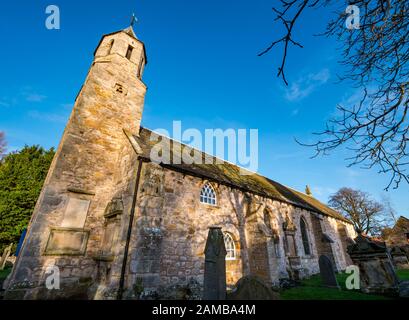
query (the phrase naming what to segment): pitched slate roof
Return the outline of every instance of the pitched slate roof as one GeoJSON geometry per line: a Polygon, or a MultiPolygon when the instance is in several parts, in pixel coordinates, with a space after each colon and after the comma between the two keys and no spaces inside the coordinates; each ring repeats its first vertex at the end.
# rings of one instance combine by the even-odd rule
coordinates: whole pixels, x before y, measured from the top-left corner
{"type": "Polygon", "coordinates": [[[160,164],[161,166],[190,175],[199,177],[213,181],[245,191],[276,200],[291,204],[295,206],[338,219],[350,223],[352,223],[340,214],[314,198],[301,192],[294,190],[268,178],[255,173],[251,173],[247,175],[241,174],[242,168],[230,163],[204,153],[167,137],[162,136],[146,128],[141,128],[139,136],[133,136],[138,145],[138,152],[140,157],[151,162],[151,151],[154,145],[161,141],[163,149],[162,157],[169,155],[173,160],[173,150],[188,148],[196,151],[204,161],[207,158],[207,162],[188,164],[183,163],[177,164],[168,161],[160,164]],[[151,139],[152,134],[158,136],[159,140],[151,139]]]}

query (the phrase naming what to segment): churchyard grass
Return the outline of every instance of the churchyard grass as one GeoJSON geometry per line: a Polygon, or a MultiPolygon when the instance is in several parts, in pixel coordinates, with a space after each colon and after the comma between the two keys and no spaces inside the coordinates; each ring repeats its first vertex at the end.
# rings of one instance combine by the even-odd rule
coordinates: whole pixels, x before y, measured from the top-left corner
{"type": "Polygon", "coordinates": [[[409,281],[409,269],[399,269],[401,270],[397,270],[397,274],[400,280],[409,281]]]}
{"type": "Polygon", "coordinates": [[[390,298],[382,296],[365,294],[355,290],[347,290],[345,285],[348,274],[342,273],[338,273],[336,277],[341,290],[323,287],[321,285],[321,279],[320,275],[315,275],[302,281],[300,286],[282,291],[281,293],[281,299],[286,300],[386,300],[390,298]]]}
{"type": "Polygon", "coordinates": [[[321,287],[313,287],[302,286],[286,290],[281,293],[281,299],[286,300],[386,300],[389,298],[382,296],[370,295],[358,292],[352,290],[350,291],[333,289],[321,287]]]}

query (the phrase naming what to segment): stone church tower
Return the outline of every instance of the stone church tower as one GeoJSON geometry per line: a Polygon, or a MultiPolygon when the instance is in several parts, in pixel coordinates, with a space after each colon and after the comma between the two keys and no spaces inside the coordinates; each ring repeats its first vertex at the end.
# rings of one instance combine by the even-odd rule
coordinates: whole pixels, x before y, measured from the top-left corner
{"type": "Polygon", "coordinates": [[[147,61],[144,45],[135,35],[133,28],[129,28],[103,36],[95,52],[95,57],[84,84],[79,93],[32,217],[26,239],[10,281],[8,294],[9,298],[51,298],[54,293],[58,298],[58,290],[45,290],[44,283],[51,266],[56,265],[60,270],[64,295],[69,297],[70,289],[78,287],[97,277],[103,279],[109,271],[115,287],[120,279],[120,267],[107,271],[105,262],[113,259],[114,254],[122,259],[124,246],[120,244],[117,248],[110,248],[109,244],[120,234],[119,226],[125,226],[128,216],[122,212],[130,210],[135,181],[136,157],[127,136],[139,134],[146,87],[142,80],[143,71],[147,61]]]}

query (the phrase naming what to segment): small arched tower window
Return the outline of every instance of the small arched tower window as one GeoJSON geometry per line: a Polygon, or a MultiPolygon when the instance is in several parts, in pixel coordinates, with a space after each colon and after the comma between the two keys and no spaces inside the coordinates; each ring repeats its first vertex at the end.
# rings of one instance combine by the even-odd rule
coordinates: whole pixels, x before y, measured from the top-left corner
{"type": "Polygon", "coordinates": [[[131,60],[132,55],[134,47],[133,49],[133,47],[129,45],[126,53],[126,58],[129,60],[131,60]]]}
{"type": "Polygon", "coordinates": [[[224,234],[223,232],[224,237],[224,241],[227,254],[226,255],[226,260],[235,260],[236,258],[236,250],[234,241],[231,235],[230,234],[225,232],[224,234]]]}
{"type": "Polygon", "coordinates": [[[200,202],[207,204],[209,204],[215,206],[217,202],[216,199],[216,193],[212,186],[208,183],[206,183],[203,187],[200,194],[200,202]]]}
{"type": "Polygon", "coordinates": [[[305,222],[304,218],[301,218],[300,221],[300,227],[304,251],[306,255],[310,255],[311,253],[309,241],[308,235],[306,222],[305,222]]]}
{"type": "Polygon", "coordinates": [[[108,50],[108,54],[109,56],[112,52],[113,47],[114,43],[114,39],[111,39],[109,43],[108,50]]]}

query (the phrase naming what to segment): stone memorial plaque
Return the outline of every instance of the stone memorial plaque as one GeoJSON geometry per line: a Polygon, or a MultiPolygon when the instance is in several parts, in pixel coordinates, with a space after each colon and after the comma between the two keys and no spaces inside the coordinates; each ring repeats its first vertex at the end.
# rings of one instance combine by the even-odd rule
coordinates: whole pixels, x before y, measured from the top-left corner
{"type": "Polygon", "coordinates": [[[52,228],[49,237],[45,251],[45,255],[84,255],[86,249],[89,233],[89,231],[84,231],[83,229],[65,228],[52,228]]]}
{"type": "Polygon", "coordinates": [[[67,206],[65,211],[61,227],[66,228],[83,228],[84,226],[88,211],[90,204],[90,200],[84,200],[76,198],[70,198],[67,206]]]}

